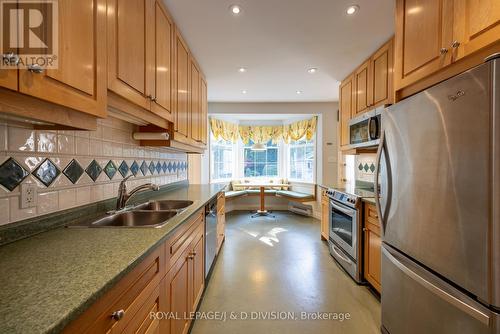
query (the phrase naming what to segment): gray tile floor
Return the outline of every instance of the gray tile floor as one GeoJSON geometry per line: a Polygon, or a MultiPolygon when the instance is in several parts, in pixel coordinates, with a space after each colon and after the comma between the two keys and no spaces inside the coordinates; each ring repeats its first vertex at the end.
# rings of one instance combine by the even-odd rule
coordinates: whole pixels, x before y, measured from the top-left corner
{"type": "Polygon", "coordinates": [[[319,240],[320,225],[317,220],[283,212],[277,213],[277,218],[250,218],[250,214],[245,212],[227,214],[226,240],[215,266],[199,311],[204,312],[226,312],[226,320],[197,320],[192,329],[192,334],[250,333],[254,334],[285,333],[380,333],[380,305],[378,301],[366,287],[356,285],[335,263],[329,254],[327,244],[319,240]],[[350,313],[350,320],[302,320],[302,311],[312,317],[315,312],[324,312],[333,318],[340,313],[350,313]],[[251,313],[254,312],[291,312],[291,314],[277,316],[285,320],[257,320],[228,319],[231,311],[239,318],[246,315],[249,319],[277,313],[251,313]]]}

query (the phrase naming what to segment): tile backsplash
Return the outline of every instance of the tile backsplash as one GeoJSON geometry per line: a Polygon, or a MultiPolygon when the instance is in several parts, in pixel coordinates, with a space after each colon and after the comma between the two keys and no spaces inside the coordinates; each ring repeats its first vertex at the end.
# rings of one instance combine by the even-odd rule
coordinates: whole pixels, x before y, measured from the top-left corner
{"type": "Polygon", "coordinates": [[[0,225],[10,223],[115,197],[118,191],[118,185],[124,177],[131,176],[129,183],[130,188],[149,182],[161,185],[186,180],[188,173],[187,155],[164,148],[155,148],[141,147],[131,136],[137,126],[115,118],[109,118],[98,121],[97,131],[57,131],[35,130],[29,125],[14,123],[0,123],[0,225]],[[20,205],[20,188],[23,183],[32,183],[37,185],[37,206],[23,210],[20,205]]]}
{"type": "Polygon", "coordinates": [[[356,181],[361,181],[365,182],[374,183],[375,178],[376,162],[376,154],[362,154],[358,155],[345,155],[345,177],[346,183],[351,184],[355,184],[356,181]]]}

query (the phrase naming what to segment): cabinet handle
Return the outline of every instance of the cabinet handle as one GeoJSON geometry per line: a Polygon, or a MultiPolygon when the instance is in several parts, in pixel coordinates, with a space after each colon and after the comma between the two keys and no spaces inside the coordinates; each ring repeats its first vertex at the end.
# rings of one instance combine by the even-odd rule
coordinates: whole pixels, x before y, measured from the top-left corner
{"type": "Polygon", "coordinates": [[[364,233],[365,232],[368,230],[365,228],[362,229],[364,233]]]}
{"type": "Polygon", "coordinates": [[[6,64],[13,65],[18,65],[20,61],[20,57],[18,55],[11,52],[7,54],[3,54],[2,58],[3,60],[4,65],[8,65],[6,64]]]}
{"type": "Polygon", "coordinates": [[[157,98],[155,97],[156,98],[152,98],[151,101],[153,102],[157,102],[157,98]]]}
{"type": "Polygon", "coordinates": [[[440,50],[440,54],[443,55],[445,55],[448,51],[448,49],[446,48],[441,48],[440,50]]]}
{"type": "Polygon", "coordinates": [[[460,42],[458,41],[454,41],[451,46],[453,47],[451,48],[458,48],[460,46],[460,42]]]}
{"type": "Polygon", "coordinates": [[[126,312],[122,309],[117,311],[116,311],[112,313],[111,318],[112,318],[117,321],[121,320],[123,317],[125,313],[126,312]]]}
{"type": "Polygon", "coordinates": [[[36,64],[32,64],[28,66],[28,70],[29,72],[39,74],[43,72],[43,68],[40,65],[36,64]]]}
{"type": "Polygon", "coordinates": [[[189,255],[188,255],[187,259],[194,259],[195,256],[191,254],[189,255]]]}

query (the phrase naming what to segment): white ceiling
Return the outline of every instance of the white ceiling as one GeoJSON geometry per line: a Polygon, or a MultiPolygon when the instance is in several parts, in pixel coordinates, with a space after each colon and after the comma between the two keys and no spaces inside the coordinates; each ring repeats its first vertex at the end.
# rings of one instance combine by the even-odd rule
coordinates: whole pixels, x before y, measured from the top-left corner
{"type": "Polygon", "coordinates": [[[208,100],[214,102],[278,102],[301,101],[338,101],[338,83],[394,33],[394,0],[354,0],[361,8],[354,16],[346,15],[346,8],[353,3],[349,0],[164,0],[207,78],[208,84],[208,100]],[[238,16],[233,16],[228,9],[231,4],[241,5],[242,13],[238,16]],[[316,67],[320,70],[314,76],[306,72],[309,67],[316,67]],[[248,68],[247,73],[238,73],[239,66],[248,68]],[[242,94],[242,90],[246,90],[248,94],[242,94]],[[299,96],[297,90],[303,91],[299,96]]]}

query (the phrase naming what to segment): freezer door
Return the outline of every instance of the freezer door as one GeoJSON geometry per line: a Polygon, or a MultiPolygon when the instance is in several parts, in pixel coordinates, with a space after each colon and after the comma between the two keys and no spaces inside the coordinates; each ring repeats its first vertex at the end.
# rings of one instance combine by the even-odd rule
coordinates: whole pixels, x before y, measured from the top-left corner
{"type": "Polygon", "coordinates": [[[498,326],[499,315],[491,311],[462,293],[387,245],[382,246],[382,283],[383,291],[381,295],[382,311],[382,324],[384,331],[393,334],[454,334],[458,333],[465,334],[496,334],[500,333],[498,326]]]}
{"type": "Polygon", "coordinates": [[[492,208],[492,113],[492,63],[486,63],[418,94],[388,108],[383,115],[384,134],[380,148],[381,184],[380,214],[382,218],[383,241],[420,262],[478,297],[488,304],[493,304],[490,241],[490,228],[492,208]]]}

